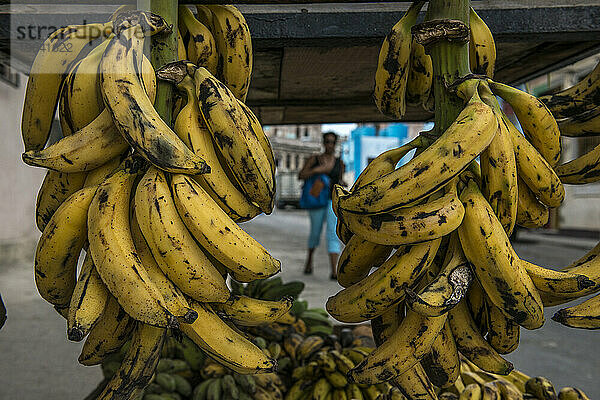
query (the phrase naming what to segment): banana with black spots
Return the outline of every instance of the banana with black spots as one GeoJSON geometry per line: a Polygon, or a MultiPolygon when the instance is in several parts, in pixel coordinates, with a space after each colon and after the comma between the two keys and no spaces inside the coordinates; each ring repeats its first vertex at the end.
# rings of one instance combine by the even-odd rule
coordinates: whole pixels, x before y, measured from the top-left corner
{"type": "Polygon", "coordinates": [[[475,74],[485,75],[490,78],[493,77],[496,58],[496,48],[494,39],[490,30],[483,20],[479,16],[472,7],[470,7],[469,24],[469,61],[471,71],[475,74]]]}
{"type": "MultiPolygon", "coordinates": [[[[198,66],[203,66],[213,73],[216,73],[219,54],[218,54],[214,37],[209,28],[196,19],[190,9],[186,6],[178,6],[178,19],[179,29],[183,37],[189,33],[188,52],[188,59],[198,66]]],[[[187,58],[179,58],[183,60],[187,58]]]]}
{"type": "Polygon", "coordinates": [[[386,212],[414,202],[437,191],[448,183],[471,163],[490,143],[497,131],[498,123],[493,111],[490,107],[483,103],[475,91],[474,95],[452,124],[437,140],[407,163],[390,173],[382,176],[374,181],[365,185],[346,195],[339,198],[338,208],[359,214],[369,214],[386,212]]]}
{"type": "Polygon", "coordinates": [[[380,49],[375,79],[374,97],[377,108],[385,115],[394,118],[402,118],[406,109],[406,103],[405,94],[410,71],[411,48],[412,40],[411,28],[415,25],[418,14],[426,1],[414,1],[403,16],[392,28],[385,38],[380,49]]]}
{"type": "Polygon", "coordinates": [[[451,329],[447,320],[444,326],[432,344],[430,351],[422,358],[421,363],[430,380],[436,387],[447,388],[453,385],[459,377],[460,373],[460,357],[451,329]]]}
{"type": "Polygon", "coordinates": [[[517,349],[519,343],[520,333],[520,326],[504,315],[498,307],[488,301],[487,303],[488,317],[488,327],[487,342],[500,354],[508,354],[517,349]]]}
{"type": "Polygon", "coordinates": [[[414,39],[411,45],[410,68],[408,79],[406,86],[406,103],[412,105],[421,105],[426,102],[432,89],[433,79],[433,67],[431,57],[426,52],[424,46],[420,44],[414,39]]]}
{"type": "Polygon", "coordinates": [[[379,245],[364,239],[358,235],[354,235],[350,239],[342,251],[338,260],[337,271],[338,282],[342,287],[346,288],[355,284],[365,278],[369,273],[372,268],[376,268],[382,265],[387,259],[393,250],[392,246],[379,245]]]}
{"type": "Polygon", "coordinates": [[[542,227],[547,224],[549,217],[549,211],[547,207],[539,201],[528,186],[523,181],[519,176],[517,179],[518,193],[518,200],[516,222],[517,225],[528,228],[535,228],[542,227]]]}
{"type": "Polygon", "coordinates": [[[600,179],[600,145],[598,145],[588,152],[572,160],[557,166],[555,170],[562,183],[579,185],[596,182],[600,179]]]}
{"type": "Polygon", "coordinates": [[[558,121],[561,136],[574,137],[587,137],[600,135],[600,107],[595,108],[572,117],[558,121]]]}
{"type": "Polygon", "coordinates": [[[293,303],[293,297],[285,297],[278,301],[261,300],[241,295],[232,295],[225,303],[212,303],[211,305],[214,311],[223,315],[235,323],[242,326],[256,326],[265,323],[275,322],[280,317],[289,311],[293,303]]]}
{"type": "Polygon", "coordinates": [[[46,174],[37,195],[36,204],[36,224],[41,233],[50,220],[52,216],[62,203],[70,196],[82,188],[86,177],[86,173],[73,173],[71,174],[50,170],[46,174]]]}
{"type": "Polygon", "coordinates": [[[600,295],[592,297],[577,305],[559,310],[552,318],[553,320],[569,327],[585,329],[600,329],[600,295]]]}

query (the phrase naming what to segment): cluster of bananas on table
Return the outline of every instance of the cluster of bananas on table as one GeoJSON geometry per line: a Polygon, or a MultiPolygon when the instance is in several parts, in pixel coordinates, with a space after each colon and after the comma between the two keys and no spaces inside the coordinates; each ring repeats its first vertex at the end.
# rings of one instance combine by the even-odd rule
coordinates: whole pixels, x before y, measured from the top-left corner
{"type": "Polygon", "coordinates": [[[438,398],[448,400],[504,399],[511,400],[523,399],[540,400],[586,400],[590,398],[583,392],[575,387],[564,387],[557,393],[551,381],[542,376],[530,377],[519,370],[513,370],[509,375],[499,375],[485,372],[467,360],[462,360],[460,375],[456,382],[451,386],[440,391],[438,398]]]}
{"type": "MultiPolygon", "coordinates": [[[[416,41],[411,34],[411,28],[415,25],[419,13],[426,1],[414,1],[404,15],[392,28],[385,38],[379,53],[378,66],[375,77],[374,100],[380,112],[389,117],[401,119],[405,114],[407,105],[412,106],[419,106],[429,111],[434,111],[433,66],[431,58],[426,52],[425,47],[416,41]]],[[[472,73],[484,75],[492,78],[496,59],[495,44],[490,29],[471,7],[469,26],[470,30],[469,55],[472,73]]]]}
{"type": "Polygon", "coordinates": [[[238,331],[237,327],[273,321],[288,312],[293,300],[287,297],[264,300],[231,293],[226,283],[228,275],[242,283],[270,277],[280,271],[280,262],[237,224],[273,210],[274,166],[272,149],[255,114],[244,104],[252,68],[251,39],[246,22],[235,6],[199,6],[200,23],[186,7],[180,7],[179,36],[188,42],[187,52],[179,56],[193,60],[171,63],[155,71],[143,52],[153,35],[161,36],[173,29],[159,15],[121,7],[107,23],[65,27],[49,37],[35,59],[27,86],[22,123],[25,163],[49,169],[37,198],[36,221],[42,233],[35,254],[35,280],[39,294],[67,319],[67,338],[85,342],[79,360],[83,365],[96,365],[130,339],[129,347],[118,370],[98,398],[129,398],[144,387],[154,370],[168,328],[179,329],[218,362],[242,374],[274,371],[277,363],[238,331]],[[176,85],[174,129],[166,124],[153,106],[157,77],[176,85]],[[57,102],[64,135],[60,140],[46,147],[57,102]],[[86,253],[78,275],[77,266],[82,249],[86,253]],[[66,45],[73,51],[66,53],[51,50],[66,45]]]}
{"type": "MultiPolygon", "coordinates": [[[[464,104],[464,108],[445,131],[423,134],[407,144],[379,155],[366,167],[348,192],[339,186],[334,187],[332,203],[338,218],[337,234],[346,245],[338,261],[338,281],[344,289],[328,299],[326,308],[333,317],[342,322],[353,323],[371,320],[378,347],[348,373],[349,380],[366,385],[389,381],[408,398],[436,398],[435,389],[452,385],[459,377],[461,355],[486,372],[507,376],[514,366],[501,355],[514,351],[518,347],[520,328],[537,329],[544,324],[544,307],[595,293],[600,289],[600,266],[596,260],[597,248],[572,266],[557,271],[520,259],[508,240],[515,226],[540,227],[547,223],[549,210],[560,205],[564,197],[564,188],[554,169],[561,156],[559,127],[551,112],[539,99],[527,93],[479,75],[469,75],[448,86],[464,104]],[[519,131],[500,106],[497,95],[510,104],[523,130],[519,131]],[[414,158],[397,168],[399,160],[414,149],[414,158]]],[[[579,314],[570,320],[570,326],[593,327],[590,319],[597,321],[600,308],[584,306],[588,319],[579,314]]],[[[389,98],[402,103],[403,89],[395,93],[389,85],[389,98]]],[[[408,52],[396,51],[397,63],[406,65],[408,52]]],[[[413,18],[421,2],[415,2],[403,19],[413,18]]],[[[390,65],[389,55],[380,59],[378,72],[390,65]]],[[[402,42],[412,42],[407,26],[393,35],[408,35],[402,42]]],[[[382,53],[388,52],[389,35],[382,47],[382,53]]],[[[376,77],[376,85],[391,82],[376,77]]],[[[557,315],[566,317],[570,311],[561,311],[557,315]]]]}

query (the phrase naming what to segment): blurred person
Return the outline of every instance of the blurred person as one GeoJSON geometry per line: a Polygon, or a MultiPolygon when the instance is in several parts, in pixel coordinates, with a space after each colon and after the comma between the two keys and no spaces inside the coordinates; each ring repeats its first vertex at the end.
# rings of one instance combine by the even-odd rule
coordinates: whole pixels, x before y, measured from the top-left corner
{"type": "Polygon", "coordinates": [[[304,270],[305,275],[313,273],[313,255],[320,242],[321,233],[324,222],[326,222],[326,238],[331,270],[330,279],[335,280],[337,279],[336,267],[340,251],[341,243],[336,234],[336,230],[337,218],[333,211],[332,206],[331,196],[333,185],[338,184],[345,186],[342,179],[345,168],[344,164],[339,157],[336,157],[335,152],[338,136],[336,133],[330,131],[323,133],[323,139],[324,153],[313,155],[306,160],[298,175],[299,179],[306,181],[308,179],[316,175],[323,174],[327,175],[330,179],[329,186],[329,196],[325,207],[308,209],[310,220],[310,232],[308,242],[308,252],[304,270]]]}

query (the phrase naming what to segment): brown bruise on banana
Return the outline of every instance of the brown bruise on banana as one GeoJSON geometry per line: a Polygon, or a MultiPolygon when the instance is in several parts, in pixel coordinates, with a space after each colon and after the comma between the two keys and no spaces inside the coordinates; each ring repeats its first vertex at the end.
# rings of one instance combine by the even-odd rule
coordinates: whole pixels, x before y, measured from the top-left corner
{"type": "Polygon", "coordinates": [[[421,363],[426,372],[428,377],[433,384],[438,387],[443,388],[450,386],[456,381],[460,372],[460,362],[459,357],[453,337],[449,327],[448,322],[446,323],[432,344],[431,351],[424,356],[421,363]]]}

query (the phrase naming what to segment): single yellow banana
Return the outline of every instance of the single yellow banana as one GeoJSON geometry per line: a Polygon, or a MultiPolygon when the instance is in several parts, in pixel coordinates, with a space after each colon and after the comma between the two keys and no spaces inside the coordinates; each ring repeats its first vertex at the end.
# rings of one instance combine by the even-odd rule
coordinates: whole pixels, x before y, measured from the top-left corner
{"type": "Polygon", "coordinates": [[[501,310],[489,301],[487,302],[488,316],[488,329],[487,342],[500,354],[508,354],[517,349],[519,343],[520,333],[520,326],[504,315],[501,310]]]}
{"type": "Polygon", "coordinates": [[[511,245],[507,236],[498,219],[474,181],[470,180],[467,187],[461,194],[461,200],[466,208],[464,220],[458,230],[461,245],[466,256],[473,266],[476,276],[490,299],[506,316],[527,329],[535,329],[541,327],[544,322],[544,318],[541,300],[537,291],[523,264],[511,245]]]}
{"type": "Polygon", "coordinates": [[[384,115],[395,118],[402,118],[406,110],[406,104],[405,93],[410,70],[410,61],[412,37],[411,28],[416,22],[418,14],[426,1],[414,1],[404,15],[392,28],[384,40],[380,49],[375,79],[374,98],[376,106],[384,115]]]}
{"type": "Polygon", "coordinates": [[[135,196],[135,205],[136,219],[156,261],[168,278],[185,294],[198,301],[221,302],[226,301],[230,294],[223,277],[206,256],[186,227],[179,215],[164,173],[152,166],[144,176],[138,185],[135,196]]]}
{"type": "Polygon", "coordinates": [[[533,395],[538,398],[545,399],[557,399],[556,392],[553,385],[550,380],[541,376],[530,378],[525,384],[526,393],[533,395]]]}
{"type": "Polygon", "coordinates": [[[153,256],[147,244],[139,227],[135,214],[135,201],[130,214],[130,224],[133,242],[135,247],[136,253],[140,259],[143,266],[150,279],[160,292],[164,301],[165,307],[172,315],[187,323],[193,322],[197,317],[196,312],[190,308],[189,304],[180,289],[171,282],[160,268],[153,256]]]}
{"type": "Polygon", "coordinates": [[[88,209],[95,192],[95,188],[84,188],[71,195],[56,211],[44,229],[38,243],[35,258],[35,283],[42,298],[59,308],[68,307],[76,284],[76,268],[80,253],[87,238],[87,229],[88,209]]]}
{"type": "Polygon", "coordinates": [[[338,216],[343,222],[354,234],[374,243],[390,246],[397,246],[417,243],[442,237],[456,230],[460,224],[464,215],[464,208],[457,195],[456,184],[450,183],[443,194],[441,190],[431,196],[426,203],[399,208],[392,211],[371,215],[363,215],[347,212],[342,209],[338,210],[338,216]]]}
{"type": "Polygon", "coordinates": [[[294,299],[290,297],[285,297],[278,301],[271,301],[256,299],[247,296],[239,295],[232,295],[225,303],[212,303],[211,305],[214,311],[223,315],[237,324],[243,326],[256,326],[265,323],[269,323],[277,321],[283,315],[288,312],[291,307],[294,299]]]}
{"type": "Polygon", "coordinates": [[[544,104],[536,97],[525,92],[509,86],[489,80],[489,85],[493,92],[501,97],[510,104],[518,119],[525,135],[531,143],[551,166],[555,166],[558,162],[561,155],[560,132],[556,121],[552,114],[544,104]]]}
{"type": "Polygon", "coordinates": [[[189,32],[189,47],[191,51],[187,53],[191,53],[190,58],[179,58],[183,60],[188,59],[198,66],[202,66],[208,69],[211,73],[215,74],[217,70],[217,66],[219,54],[216,46],[215,39],[209,28],[196,19],[190,9],[186,6],[179,6],[178,11],[178,20],[179,28],[184,38],[189,32]]]}
{"type": "Polygon", "coordinates": [[[557,166],[555,170],[562,183],[571,184],[584,184],[596,182],[600,179],[600,145],[598,145],[590,151],[568,162],[557,166]]]}
{"type": "Polygon", "coordinates": [[[67,335],[69,340],[80,341],[86,336],[100,318],[101,318],[109,299],[109,292],[96,270],[91,255],[87,253],[84,261],[71,299],[67,321],[67,335]]]}
{"type": "Polygon", "coordinates": [[[122,399],[131,399],[136,398],[136,394],[143,390],[148,384],[153,377],[161,355],[161,351],[166,337],[166,329],[143,324],[138,322],[133,333],[130,346],[126,353],[121,365],[113,376],[108,382],[103,391],[98,395],[97,400],[122,399]]]}
{"type": "Polygon", "coordinates": [[[137,73],[140,69],[141,58],[145,36],[163,31],[167,27],[163,19],[155,15],[147,13],[138,13],[146,29],[134,24],[130,27],[117,32],[116,36],[110,42],[100,65],[102,95],[106,106],[113,118],[118,130],[140,155],[161,168],[171,172],[200,173],[210,171],[204,161],[192,153],[160,117],[147,94],[137,73]]]}
{"type": "Polygon", "coordinates": [[[481,386],[475,383],[470,383],[472,384],[467,385],[464,390],[460,393],[459,400],[480,400],[482,395],[482,393],[481,386]]]}
{"type": "Polygon", "coordinates": [[[446,315],[438,317],[425,317],[409,310],[395,332],[349,373],[349,377],[355,382],[366,384],[374,384],[392,379],[405,372],[418,363],[423,356],[429,351],[433,342],[446,323],[446,315]]]}
{"type": "Polygon", "coordinates": [[[212,199],[202,187],[191,178],[181,174],[172,175],[171,186],[176,207],[183,221],[194,237],[202,247],[227,268],[235,279],[241,282],[248,282],[253,280],[267,278],[279,272],[281,266],[280,262],[272,257],[265,248],[237,225],[212,199]]]}
{"type": "Polygon", "coordinates": [[[200,104],[200,109],[218,150],[236,178],[237,182],[250,200],[258,205],[263,212],[269,212],[272,208],[275,188],[270,161],[255,133],[247,114],[227,87],[216,79],[209,71],[201,67],[196,70],[194,75],[197,93],[200,104]]]}
{"type": "Polygon", "coordinates": [[[600,85],[600,63],[598,63],[594,69],[579,82],[573,86],[552,95],[543,96],[539,99],[544,102],[556,118],[571,117],[593,109],[598,106],[597,95],[600,85]]]}
{"type": "Polygon", "coordinates": [[[519,176],[517,180],[518,192],[518,204],[517,209],[516,224],[528,228],[535,228],[542,227],[547,224],[549,217],[549,211],[547,207],[539,201],[523,180],[519,176]]]}
{"type": "Polygon", "coordinates": [[[473,73],[478,74],[485,75],[490,78],[493,77],[496,58],[496,49],[494,40],[491,31],[485,23],[479,16],[472,7],[470,7],[469,26],[470,33],[469,42],[469,54],[470,68],[473,73]]]}
{"type": "Polygon", "coordinates": [[[447,320],[444,326],[433,342],[430,351],[422,358],[421,363],[430,380],[436,387],[447,388],[453,385],[460,376],[460,357],[451,329],[447,320]]]}
{"type": "Polygon", "coordinates": [[[574,137],[580,137],[597,136],[600,132],[600,107],[595,108],[590,110],[566,119],[564,119],[558,122],[561,136],[574,137]]]}
{"type": "Polygon", "coordinates": [[[212,32],[215,40],[218,58],[215,76],[228,87],[236,98],[244,102],[248,92],[253,65],[253,55],[252,42],[248,26],[245,19],[239,10],[232,5],[210,5],[206,7],[212,12],[212,32]]]}
{"type": "Polygon", "coordinates": [[[178,47],[177,52],[178,54],[177,59],[180,60],[186,60],[187,58],[187,52],[185,44],[181,35],[181,32],[179,28],[177,31],[177,37],[178,47]]]}
{"type": "Polygon", "coordinates": [[[311,399],[316,400],[326,400],[331,398],[331,394],[334,388],[324,376],[316,381],[313,387],[312,395],[311,399]]]}
{"type": "Polygon", "coordinates": [[[181,324],[180,329],[202,349],[221,364],[241,374],[252,374],[273,372],[276,367],[276,361],[266,356],[263,351],[219,318],[215,312],[208,305],[192,302],[191,306],[198,314],[198,319],[191,324],[181,324]]]}
{"type": "Polygon", "coordinates": [[[461,354],[484,371],[505,375],[513,370],[513,365],[498,354],[494,348],[489,345],[480,332],[479,328],[476,324],[468,308],[465,299],[449,312],[448,317],[449,324],[457,347],[461,354]]]}
{"type": "Polygon", "coordinates": [[[46,175],[38,192],[36,203],[36,224],[39,230],[42,232],[54,213],[65,200],[74,193],[81,189],[84,185],[86,177],[86,173],[74,173],[70,174],[49,170],[46,175]]]}
{"type": "Polygon", "coordinates": [[[380,315],[393,304],[403,299],[405,295],[404,288],[419,280],[429,267],[439,247],[441,239],[437,239],[432,241],[401,247],[384,263],[370,275],[353,285],[341,291],[329,298],[326,304],[327,311],[336,319],[343,322],[362,322],[380,315]]]}
{"type": "Polygon", "coordinates": [[[567,308],[562,309],[555,313],[552,319],[557,322],[569,327],[585,329],[600,329],[600,295],[596,295],[577,305],[567,308]]]}
{"type": "Polygon", "coordinates": [[[410,105],[423,105],[427,100],[432,87],[433,79],[433,67],[431,57],[425,52],[425,48],[414,39],[411,45],[410,68],[406,89],[406,102],[410,105]]]}
{"type": "Polygon", "coordinates": [[[57,30],[46,39],[33,62],[29,76],[26,90],[21,125],[22,135],[26,151],[33,150],[40,150],[44,147],[49,135],[57,104],[61,86],[66,74],[72,65],[80,56],[83,52],[87,52],[91,47],[89,43],[103,35],[109,35],[112,30],[112,21],[104,24],[71,25],[57,30]]]}
{"type": "Polygon", "coordinates": [[[414,202],[436,191],[448,183],[474,160],[490,143],[497,131],[498,122],[491,108],[483,103],[476,92],[465,108],[450,127],[431,145],[407,163],[390,173],[382,176],[374,181],[359,188],[350,194],[339,198],[339,208],[359,214],[380,213],[395,209],[414,202]]]}
{"type": "Polygon", "coordinates": [[[106,179],[95,192],[88,215],[88,231],[89,249],[98,272],[110,292],[129,315],[136,320],[156,326],[177,326],[176,318],[166,309],[161,293],[151,280],[136,252],[130,228],[129,205],[134,183],[141,175],[143,164],[140,160],[131,158],[124,161],[125,167],[106,179]]]}
{"type": "Polygon", "coordinates": [[[236,222],[243,222],[251,219],[262,212],[257,206],[250,202],[238,187],[235,178],[230,179],[228,172],[222,164],[218,156],[209,131],[200,112],[198,99],[196,95],[194,82],[192,78],[186,75],[177,85],[180,90],[184,90],[188,99],[186,104],[178,114],[173,128],[180,138],[195,154],[204,159],[211,169],[210,174],[197,174],[194,178],[226,213],[236,222]]]}
{"type": "Polygon", "coordinates": [[[569,271],[557,271],[553,269],[547,268],[523,260],[521,261],[532,280],[535,286],[538,290],[550,293],[554,292],[559,293],[567,294],[587,293],[586,289],[595,287],[596,283],[585,275],[576,273],[569,271]]]}
{"type": "Polygon", "coordinates": [[[28,151],[21,156],[26,164],[69,173],[76,172],[86,172],[99,167],[121,154],[129,148],[129,144],[118,131],[108,109],[104,109],[93,121],[80,130],[39,151],[28,151]]]}
{"type": "Polygon", "coordinates": [[[83,186],[88,187],[98,186],[121,166],[121,164],[128,155],[128,152],[124,152],[124,153],[116,157],[104,164],[97,168],[90,171],[86,174],[85,179],[83,186]]]}
{"type": "Polygon", "coordinates": [[[460,302],[466,294],[470,284],[474,277],[469,263],[464,254],[457,235],[452,235],[443,266],[435,278],[421,292],[416,293],[410,288],[406,287],[406,303],[409,308],[418,313],[427,316],[439,316],[447,312],[460,302]]]}
{"type": "Polygon", "coordinates": [[[372,268],[376,268],[383,264],[393,250],[393,246],[387,246],[379,245],[363,239],[360,236],[354,235],[350,239],[342,251],[338,260],[337,271],[338,281],[342,287],[346,288],[360,281],[367,276],[372,268]]]}
{"type": "Polygon", "coordinates": [[[508,130],[508,126],[503,123],[499,104],[487,85],[483,84],[480,87],[482,100],[494,109],[499,123],[499,130],[486,150],[481,153],[480,161],[482,180],[482,191],[508,235],[512,233],[517,218],[518,200],[517,165],[510,132],[508,130]]]}
{"type": "Polygon", "coordinates": [[[481,335],[485,335],[488,331],[487,323],[488,319],[488,316],[486,296],[483,288],[477,279],[474,279],[471,283],[466,297],[468,309],[471,313],[474,322],[481,335]]]}
{"type": "Polygon", "coordinates": [[[100,364],[106,355],[118,350],[130,337],[131,331],[134,325],[134,321],[128,315],[119,305],[116,299],[110,295],[103,313],[98,321],[92,328],[84,343],[81,353],[78,360],[82,365],[88,366],[100,364]]]}

